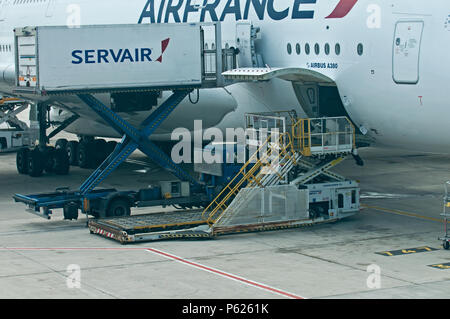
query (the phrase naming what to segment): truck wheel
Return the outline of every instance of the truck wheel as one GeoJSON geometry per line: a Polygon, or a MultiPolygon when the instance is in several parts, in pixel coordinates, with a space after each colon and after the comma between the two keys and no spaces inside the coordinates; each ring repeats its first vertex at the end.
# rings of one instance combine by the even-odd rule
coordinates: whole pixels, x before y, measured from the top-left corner
{"type": "Polygon", "coordinates": [[[69,161],[70,165],[76,166],[80,165],[78,163],[77,151],[78,153],[79,142],[77,141],[69,141],[66,148],[66,151],[69,158],[69,161]]]}
{"type": "Polygon", "coordinates": [[[87,142],[80,142],[78,149],[77,156],[80,169],[81,168],[91,168],[93,165],[93,156],[92,151],[93,147],[91,147],[93,143],[87,142]]]}
{"type": "Polygon", "coordinates": [[[28,158],[30,149],[26,148],[18,151],[16,155],[16,163],[17,169],[19,174],[28,174],[28,158]]]}
{"type": "Polygon", "coordinates": [[[58,139],[55,144],[55,148],[57,149],[61,149],[65,150],[67,146],[68,142],[68,140],[66,139],[58,139]]]}
{"type": "Polygon", "coordinates": [[[44,170],[45,164],[45,157],[43,153],[37,148],[36,148],[29,153],[28,162],[28,172],[31,177],[37,177],[42,176],[44,170]]]}
{"type": "Polygon", "coordinates": [[[128,201],[122,198],[116,198],[118,199],[113,199],[108,206],[108,208],[106,212],[106,216],[109,217],[119,217],[130,216],[131,214],[131,210],[130,205],[128,201]]]}
{"type": "Polygon", "coordinates": [[[54,164],[53,168],[54,172],[58,175],[66,175],[69,173],[70,165],[69,158],[65,149],[56,149],[54,152],[54,164]]]}

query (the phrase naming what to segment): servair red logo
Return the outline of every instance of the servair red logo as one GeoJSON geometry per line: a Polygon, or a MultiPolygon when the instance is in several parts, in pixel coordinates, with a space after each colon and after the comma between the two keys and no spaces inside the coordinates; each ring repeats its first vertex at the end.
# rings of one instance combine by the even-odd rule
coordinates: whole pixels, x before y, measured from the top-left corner
{"type": "Polygon", "coordinates": [[[164,40],[161,43],[161,55],[156,61],[160,62],[161,64],[162,62],[163,55],[167,48],[169,44],[170,40],[170,38],[168,38],[164,40]]]}
{"type": "Polygon", "coordinates": [[[340,0],[340,1],[336,7],[330,15],[326,17],[326,19],[335,18],[342,18],[346,16],[353,8],[357,2],[359,0],[340,0]]]}

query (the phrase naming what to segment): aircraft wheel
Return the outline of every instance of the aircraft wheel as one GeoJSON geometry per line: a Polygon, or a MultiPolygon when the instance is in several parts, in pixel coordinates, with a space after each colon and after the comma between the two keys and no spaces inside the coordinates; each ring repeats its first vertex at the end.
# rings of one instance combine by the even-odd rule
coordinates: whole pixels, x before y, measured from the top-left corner
{"type": "Polygon", "coordinates": [[[24,148],[24,149],[19,150],[16,155],[16,163],[17,169],[19,174],[28,174],[28,159],[30,150],[28,148],[24,148]]]}
{"type": "Polygon", "coordinates": [[[41,152],[45,164],[44,168],[45,172],[50,173],[54,172],[55,160],[55,155],[56,149],[52,147],[48,147],[44,152],[41,152]]]}
{"type": "Polygon", "coordinates": [[[66,147],[66,151],[68,156],[70,165],[76,166],[80,165],[78,163],[77,151],[78,153],[79,142],[77,141],[69,141],[66,147]]]}
{"type": "Polygon", "coordinates": [[[44,153],[39,150],[38,148],[33,149],[35,150],[30,151],[28,159],[28,172],[31,177],[37,177],[42,176],[45,167],[46,161],[45,162],[46,159],[44,153]]]}
{"type": "Polygon", "coordinates": [[[94,159],[93,152],[94,147],[92,147],[93,143],[87,142],[80,142],[77,154],[78,161],[80,168],[90,168],[92,167],[94,163],[94,159]]]}
{"type": "Polygon", "coordinates": [[[449,250],[450,246],[450,242],[446,240],[443,242],[443,247],[445,250],[449,250]]]}
{"type": "Polygon", "coordinates": [[[69,158],[66,151],[63,149],[56,149],[54,152],[54,164],[53,168],[54,172],[58,175],[66,175],[69,173],[70,165],[69,158]]]}
{"type": "Polygon", "coordinates": [[[95,155],[96,164],[99,165],[104,161],[109,154],[108,153],[108,147],[107,142],[103,139],[98,139],[94,141],[95,149],[96,150],[95,155]]]}
{"type": "Polygon", "coordinates": [[[55,144],[55,148],[58,149],[66,149],[68,142],[68,140],[66,139],[58,139],[55,144]]]}

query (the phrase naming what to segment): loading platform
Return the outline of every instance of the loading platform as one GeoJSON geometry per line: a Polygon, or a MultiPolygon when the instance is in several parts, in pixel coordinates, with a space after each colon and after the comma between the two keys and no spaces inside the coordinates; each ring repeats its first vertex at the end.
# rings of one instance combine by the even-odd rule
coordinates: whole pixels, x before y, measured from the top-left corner
{"type": "Polygon", "coordinates": [[[184,210],[178,211],[131,216],[124,218],[118,218],[91,220],[89,222],[89,229],[91,233],[119,241],[123,244],[140,241],[160,240],[174,238],[210,238],[209,228],[206,221],[201,219],[202,210],[184,210]]]}

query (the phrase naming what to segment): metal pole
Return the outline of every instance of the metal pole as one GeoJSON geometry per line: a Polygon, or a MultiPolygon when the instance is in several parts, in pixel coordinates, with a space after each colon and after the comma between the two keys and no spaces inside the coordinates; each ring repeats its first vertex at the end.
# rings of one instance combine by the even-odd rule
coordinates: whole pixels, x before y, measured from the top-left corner
{"type": "Polygon", "coordinates": [[[47,122],[46,118],[47,114],[47,105],[43,103],[38,103],[37,106],[37,116],[39,124],[39,148],[45,148],[48,142],[48,138],[46,133],[47,127],[47,122]]]}
{"type": "Polygon", "coordinates": [[[222,37],[221,26],[220,22],[216,22],[218,23],[215,23],[215,28],[216,48],[216,79],[217,87],[221,87],[224,85],[223,80],[222,74],[223,70],[222,57],[222,37]]]}

